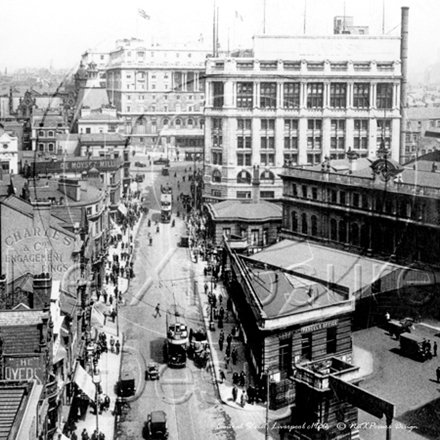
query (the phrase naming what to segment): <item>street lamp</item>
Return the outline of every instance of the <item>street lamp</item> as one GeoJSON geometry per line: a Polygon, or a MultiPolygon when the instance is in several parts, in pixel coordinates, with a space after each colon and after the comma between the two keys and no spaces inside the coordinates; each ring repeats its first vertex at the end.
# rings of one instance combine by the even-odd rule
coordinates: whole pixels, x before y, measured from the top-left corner
{"type": "Polygon", "coordinates": [[[213,277],[211,277],[211,284],[210,307],[210,316],[209,329],[213,331],[214,330],[215,330],[214,324],[213,313],[213,277]]]}
{"type": "Polygon", "coordinates": [[[99,432],[100,434],[99,427],[99,386],[101,382],[101,378],[100,371],[97,367],[93,369],[93,373],[92,380],[95,385],[95,397],[96,417],[96,429],[99,440],[99,432]]]}

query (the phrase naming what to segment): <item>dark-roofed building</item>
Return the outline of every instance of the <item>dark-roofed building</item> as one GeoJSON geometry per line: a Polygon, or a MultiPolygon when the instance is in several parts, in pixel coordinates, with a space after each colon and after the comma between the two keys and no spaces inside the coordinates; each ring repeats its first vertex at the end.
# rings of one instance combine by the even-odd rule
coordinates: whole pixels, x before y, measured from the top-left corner
{"type": "MultiPolygon", "coordinates": [[[[351,365],[352,357],[351,322],[354,305],[354,298],[348,288],[325,278],[320,278],[319,274],[312,275],[303,273],[300,268],[289,269],[235,253],[225,240],[224,264],[223,269],[233,304],[234,312],[239,316],[241,329],[252,368],[250,373],[256,375],[256,383],[265,391],[266,383],[269,383],[269,406],[274,409],[293,404],[292,419],[302,423],[305,416],[301,410],[308,402],[301,384],[296,380],[296,376],[305,368],[318,363],[342,364],[353,371],[357,369],[351,365]]],[[[332,416],[332,404],[327,402],[327,411],[312,422],[328,423],[332,416]]],[[[354,424],[357,419],[357,411],[349,404],[350,419],[354,424]]],[[[317,438],[315,432],[309,431],[313,434],[310,438],[317,438]]],[[[327,400],[322,393],[322,401],[327,400]]],[[[309,414],[310,420],[315,416],[309,414]]]]}
{"type": "Polygon", "coordinates": [[[234,201],[226,201],[218,203],[206,205],[205,209],[207,221],[206,224],[206,233],[208,239],[217,244],[221,243],[224,234],[232,238],[231,245],[235,246],[232,242],[239,243],[239,247],[249,251],[263,248],[277,240],[278,232],[282,223],[282,208],[278,205],[265,201],[261,201],[257,203],[234,201]],[[241,237],[240,241],[234,241],[234,237],[241,237]]]}
{"type": "MultiPolygon", "coordinates": [[[[52,323],[49,308],[42,310],[31,310],[21,306],[13,310],[0,310],[0,335],[2,343],[0,347],[0,354],[2,362],[2,379],[8,381],[35,381],[43,390],[39,403],[46,413],[42,415],[45,421],[45,434],[53,434],[56,428],[57,418],[53,411],[56,407],[57,387],[52,374],[52,346],[53,340],[52,323]]],[[[39,427],[43,424],[42,420],[37,422],[39,427]]]]}
{"type": "Polygon", "coordinates": [[[17,380],[13,381],[0,381],[0,440],[37,440],[40,436],[45,434],[44,425],[47,414],[46,407],[40,406],[40,399],[42,399],[43,386],[34,381],[17,380]]]}
{"type": "Polygon", "coordinates": [[[26,273],[38,274],[43,273],[51,273],[54,279],[61,279],[69,267],[75,263],[78,237],[74,232],[67,229],[63,221],[51,214],[51,202],[38,202],[33,205],[15,196],[11,195],[0,204],[1,233],[1,240],[2,274],[6,275],[8,283],[26,273]]]}

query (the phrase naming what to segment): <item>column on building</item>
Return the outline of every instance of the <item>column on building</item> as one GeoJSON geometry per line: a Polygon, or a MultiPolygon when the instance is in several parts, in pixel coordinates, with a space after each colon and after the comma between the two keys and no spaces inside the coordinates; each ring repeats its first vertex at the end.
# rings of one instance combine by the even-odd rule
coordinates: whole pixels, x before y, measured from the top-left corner
{"type": "Polygon", "coordinates": [[[261,122],[260,118],[253,116],[252,119],[252,159],[251,164],[260,164],[261,139],[261,122]]]}
{"type": "Polygon", "coordinates": [[[306,117],[299,118],[298,147],[298,163],[303,164],[307,163],[307,131],[308,121],[306,117]]]}
{"type": "Polygon", "coordinates": [[[400,142],[400,118],[397,118],[393,117],[391,121],[391,127],[392,131],[391,136],[391,158],[398,162],[399,161],[400,149],[399,150],[400,142]]]}
{"type": "Polygon", "coordinates": [[[275,167],[283,167],[284,163],[284,157],[283,153],[284,149],[284,116],[277,115],[275,122],[275,167]]]}
{"type": "Polygon", "coordinates": [[[331,137],[331,118],[329,117],[324,117],[322,121],[322,155],[321,160],[326,156],[330,157],[331,137]]]}
{"type": "Polygon", "coordinates": [[[229,79],[224,82],[224,100],[223,104],[225,108],[231,108],[235,107],[234,100],[234,94],[235,96],[234,89],[234,85],[233,80],[229,79]]]}
{"type": "Polygon", "coordinates": [[[377,123],[376,118],[371,117],[371,113],[370,115],[369,122],[369,130],[368,151],[368,157],[371,157],[376,156],[377,146],[377,123]]]}
{"type": "Polygon", "coordinates": [[[228,147],[223,147],[223,156],[222,177],[222,193],[224,197],[231,198],[235,198],[235,185],[237,170],[237,142],[236,138],[237,126],[237,119],[232,117],[223,118],[223,129],[222,133],[223,139],[223,145],[228,147]]]}
{"type": "Polygon", "coordinates": [[[354,147],[354,120],[351,116],[350,118],[346,118],[346,122],[345,123],[346,127],[345,140],[345,149],[347,152],[349,148],[353,149],[354,147]]]}
{"type": "Polygon", "coordinates": [[[260,81],[254,81],[253,86],[253,97],[254,101],[253,104],[253,108],[260,108],[260,81]]]}

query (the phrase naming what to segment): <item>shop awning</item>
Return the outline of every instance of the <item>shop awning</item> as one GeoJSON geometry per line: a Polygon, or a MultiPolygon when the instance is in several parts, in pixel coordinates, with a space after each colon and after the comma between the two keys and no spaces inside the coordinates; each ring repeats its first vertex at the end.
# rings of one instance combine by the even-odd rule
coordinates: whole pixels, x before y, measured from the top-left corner
{"type": "Polygon", "coordinates": [[[96,389],[91,376],[80,366],[82,365],[77,364],[77,368],[76,366],[74,381],[85,394],[93,401],[95,400],[95,393],[96,389]]]}
{"type": "Polygon", "coordinates": [[[127,215],[128,212],[126,206],[121,203],[118,205],[118,209],[124,216],[128,216],[127,215]]]}
{"type": "Polygon", "coordinates": [[[66,358],[67,356],[67,352],[65,348],[60,344],[55,355],[53,360],[53,364],[55,364],[60,361],[66,358]]]}

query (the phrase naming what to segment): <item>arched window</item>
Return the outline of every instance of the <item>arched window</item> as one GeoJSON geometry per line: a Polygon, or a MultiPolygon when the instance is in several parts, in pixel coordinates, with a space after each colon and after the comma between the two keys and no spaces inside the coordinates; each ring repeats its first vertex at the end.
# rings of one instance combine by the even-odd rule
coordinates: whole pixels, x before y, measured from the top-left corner
{"type": "Polygon", "coordinates": [[[237,176],[237,183],[242,184],[250,184],[251,182],[251,174],[245,170],[242,170],[237,176]]]}
{"type": "Polygon", "coordinates": [[[291,228],[293,232],[297,232],[298,230],[298,215],[296,211],[293,211],[291,214],[291,228]]]}
{"type": "Polygon", "coordinates": [[[175,125],[176,129],[180,129],[182,124],[181,119],[177,118],[175,121],[175,125]]]}
{"type": "Polygon", "coordinates": [[[52,131],[48,131],[48,137],[53,137],[54,136],[54,132],[52,131]]]}
{"type": "Polygon", "coordinates": [[[44,144],[42,143],[40,143],[38,147],[40,152],[44,151],[44,144]]]}
{"type": "Polygon", "coordinates": [[[54,152],[54,145],[53,143],[49,143],[48,146],[48,151],[50,152],[54,152]]]}
{"type": "Polygon", "coordinates": [[[163,128],[167,129],[169,126],[169,120],[170,119],[166,118],[164,119],[163,120],[163,128]]]}
{"type": "Polygon", "coordinates": [[[45,136],[45,132],[43,130],[39,130],[38,134],[39,136],[43,136],[44,137],[45,136]]]}
{"type": "Polygon", "coordinates": [[[342,221],[339,221],[339,242],[342,243],[346,243],[346,230],[347,228],[346,223],[344,220],[340,220],[342,221]]]}
{"type": "Polygon", "coordinates": [[[308,229],[307,216],[304,212],[301,216],[302,222],[302,232],[303,234],[307,234],[308,233],[308,229]]]}
{"type": "Polygon", "coordinates": [[[312,215],[311,218],[311,234],[312,236],[316,236],[318,235],[318,231],[317,218],[315,215],[312,215]]]}
{"type": "Polygon", "coordinates": [[[351,234],[350,238],[351,244],[356,245],[354,246],[359,246],[360,241],[359,234],[359,227],[357,223],[353,223],[351,226],[351,234]]]}
{"type": "Polygon", "coordinates": [[[222,180],[222,176],[220,171],[216,169],[216,170],[213,171],[212,176],[212,181],[216,183],[220,183],[222,180]]]}
{"type": "Polygon", "coordinates": [[[260,176],[260,180],[264,182],[263,183],[267,184],[269,183],[274,184],[275,178],[275,177],[274,173],[268,170],[265,170],[260,176]]]}
{"type": "Polygon", "coordinates": [[[337,222],[336,220],[332,218],[330,221],[330,239],[333,241],[337,241],[337,222]]]}
{"type": "Polygon", "coordinates": [[[187,124],[188,128],[192,129],[194,124],[193,119],[188,119],[187,124]]]}
{"type": "Polygon", "coordinates": [[[142,116],[140,116],[140,117],[136,119],[135,124],[133,131],[134,135],[135,134],[141,135],[146,134],[147,127],[147,123],[146,119],[142,116]]]}

